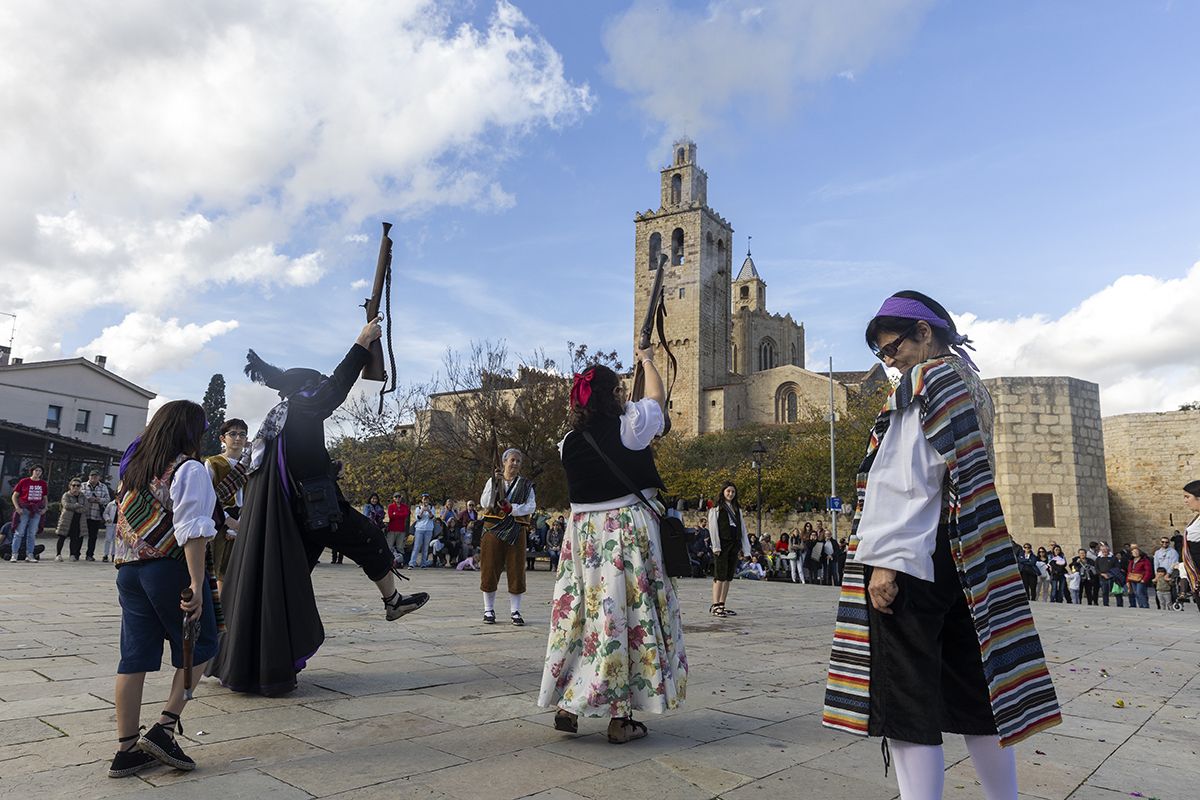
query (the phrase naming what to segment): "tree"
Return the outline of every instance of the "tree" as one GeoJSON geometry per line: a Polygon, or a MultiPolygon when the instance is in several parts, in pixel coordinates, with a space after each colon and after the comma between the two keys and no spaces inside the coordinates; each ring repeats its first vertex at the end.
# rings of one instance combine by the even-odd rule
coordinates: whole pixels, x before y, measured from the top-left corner
{"type": "Polygon", "coordinates": [[[1200,401],[1192,401],[1184,404],[1179,407],[1179,411],[1195,411],[1200,410],[1200,401]]]}
{"type": "Polygon", "coordinates": [[[226,396],[226,384],[223,375],[218,373],[213,375],[210,380],[202,402],[207,421],[207,428],[202,439],[201,456],[208,456],[220,453],[221,449],[219,438],[221,426],[224,424],[227,405],[226,396]]]}

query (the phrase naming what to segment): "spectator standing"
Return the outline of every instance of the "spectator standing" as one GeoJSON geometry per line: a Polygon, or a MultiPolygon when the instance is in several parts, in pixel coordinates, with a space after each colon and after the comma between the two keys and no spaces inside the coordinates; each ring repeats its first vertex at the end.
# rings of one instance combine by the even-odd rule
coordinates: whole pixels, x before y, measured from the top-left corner
{"type": "Polygon", "coordinates": [[[1142,553],[1138,545],[1133,544],[1130,549],[1130,561],[1126,576],[1127,587],[1130,597],[1130,608],[1149,609],[1148,595],[1154,575],[1152,560],[1142,553]]]}
{"type": "Polygon", "coordinates": [[[708,522],[714,559],[712,603],[709,612],[717,617],[734,616],[738,613],[726,609],[726,601],[731,583],[736,574],[738,550],[747,559],[751,554],[751,542],[746,530],[743,514],[738,501],[737,487],[731,482],[726,482],[719,495],[719,505],[709,510],[708,522]]]}
{"type": "Polygon", "coordinates": [[[1200,610],[1200,480],[1194,480],[1184,486],[1184,504],[1195,515],[1190,523],[1186,526],[1183,547],[1183,565],[1197,609],[1200,610]]]}
{"type": "Polygon", "coordinates": [[[43,469],[40,465],[34,465],[30,470],[29,476],[17,482],[11,498],[14,509],[18,519],[14,529],[10,561],[14,563],[19,560],[19,555],[24,547],[25,563],[31,563],[35,556],[34,549],[36,538],[47,504],[48,484],[42,479],[43,469]]]}
{"type": "Polygon", "coordinates": [[[1083,596],[1089,605],[1098,605],[1098,575],[1095,565],[1095,557],[1091,550],[1080,548],[1072,563],[1076,565],[1081,577],[1081,587],[1083,596]]]}
{"type": "Polygon", "coordinates": [[[1070,603],[1070,597],[1067,591],[1067,583],[1066,579],[1067,569],[1067,563],[1062,548],[1057,544],[1053,544],[1049,560],[1049,570],[1052,583],[1051,590],[1051,602],[1059,603],[1063,602],[1070,603]]]}
{"type": "Polygon", "coordinates": [[[115,554],[115,545],[116,523],[118,508],[115,499],[109,502],[106,507],[104,513],[104,519],[106,530],[105,544],[102,561],[107,563],[115,554]]]}
{"type": "MultiPolygon", "coordinates": [[[[1170,538],[1164,536],[1159,539],[1160,548],[1153,553],[1153,565],[1156,575],[1160,568],[1165,571],[1168,577],[1174,573],[1176,566],[1180,561],[1179,554],[1172,544],[1170,538]]],[[[1161,599],[1156,595],[1156,601],[1161,609],[1161,599]]]]}
{"type": "Polygon", "coordinates": [[[72,478],[69,482],[68,491],[62,495],[60,503],[60,512],[57,524],[57,541],[55,561],[63,562],[62,551],[64,542],[69,540],[70,544],[69,554],[72,561],[78,561],[81,554],[81,533],[86,515],[86,503],[82,490],[82,481],[78,478],[72,478]]]}
{"type": "Polygon", "coordinates": [[[1077,605],[1081,604],[1081,586],[1082,576],[1078,566],[1074,563],[1068,565],[1066,577],[1067,588],[1071,602],[1077,605]]]}
{"type": "Polygon", "coordinates": [[[1037,557],[1030,543],[1025,543],[1021,549],[1021,552],[1016,555],[1019,572],[1028,598],[1031,602],[1037,599],[1038,579],[1037,557]]]}
{"type": "Polygon", "coordinates": [[[372,493],[363,507],[362,514],[381,531],[386,531],[386,519],[387,513],[377,493],[372,493]]]}
{"type": "Polygon", "coordinates": [[[1160,610],[1169,610],[1172,603],[1172,581],[1170,575],[1164,567],[1158,567],[1156,571],[1154,582],[1156,595],[1156,602],[1160,610]]]}
{"type": "Polygon", "coordinates": [[[788,548],[786,565],[792,582],[804,584],[803,557],[803,541],[798,528],[793,528],[787,538],[788,548]]]}
{"type": "Polygon", "coordinates": [[[432,539],[437,513],[431,503],[431,496],[427,493],[423,493],[414,514],[414,540],[412,552],[408,564],[410,568],[430,566],[428,552],[432,539]]]}
{"type": "Polygon", "coordinates": [[[1052,583],[1048,551],[1043,547],[1039,547],[1037,553],[1035,565],[1038,570],[1038,599],[1043,602],[1050,602],[1051,586],[1052,583]]]}
{"type": "Polygon", "coordinates": [[[95,561],[94,555],[97,537],[104,524],[103,513],[106,506],[113,499],[108,486],[100,481],[101,475],[99,470],[93,468],[89,474],[88,481],[82,488],[86,512],[85,517],[87,532],[87,548],[85,557],[87,561],[95,561]]]}
{"type": "Polygon", "coordinates": [[[1124,573],[1120,569],[1116,558],[1111,554],[1109,546],[1102,542],[1099,546],[1096,562],[1102,605],[1106,607],[1110,605],[1109,599],[1112,594],[1118,607],[1124,607],[1123,596],[1124,573]],[[1120,592],[1113,593],[1114,584],[1121,588],[1120,592]]]}
{"type": "Polygon", "coordinates": [[[398,492],[393,494],[392,501],[387,508],[386,527],[386,539],[396,558],[402,561],[405,549],[405,542],[409,525],[410,509],[402,494],[398,492]]]}

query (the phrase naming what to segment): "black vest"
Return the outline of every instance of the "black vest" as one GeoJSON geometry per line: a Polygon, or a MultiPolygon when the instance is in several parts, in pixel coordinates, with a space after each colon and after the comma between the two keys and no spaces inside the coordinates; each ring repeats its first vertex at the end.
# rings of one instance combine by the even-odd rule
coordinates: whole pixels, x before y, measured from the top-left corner
{"type": "Polygon", "coordinates": [[[742,530],[741,510],[739,509],[735,517],[731,517],[727,505],[723,501],[718,504],[717,525],[718,540],[725,543],[734,542],[740,546],[742,530]]]}
{"type": "MultiPolygon", "coordinates": [[[[630,493],[626,485],[619,480],[579,431],[570,431],[563,442],[562,459],[567,481],[568,497],[571,502],[584,504],[599,503],[618,498],[630,493]]],[[[599,447],[619,468],[637,489],[656,488],[661,490],[665,488],[655,465],[652,449],[630,450],[623,445],[620,439],[620,417],[603,417],[594,421],[590,429],[599,447]]]]}

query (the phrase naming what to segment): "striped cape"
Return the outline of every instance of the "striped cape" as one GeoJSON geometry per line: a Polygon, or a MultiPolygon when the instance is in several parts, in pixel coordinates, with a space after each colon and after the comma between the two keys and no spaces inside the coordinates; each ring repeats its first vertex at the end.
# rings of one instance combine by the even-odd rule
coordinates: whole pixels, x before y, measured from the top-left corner
{"type": "MultiPolygon", "coordinates": [[[[119,486],[117,492],[117,512],[114,563],[118,566],[125,563],[162,558],[172,558],[185,562],[185,550],[178,545],[174,535],[170,493],[175,471],[190,458],[180,455],[161,476],[152,480],[150,486],[137,492],[127,491],[119,486]]],[[[206,548],[205,572],[213,602],[218,631],[224,631],[224,617],[214,576],[211,550],[206,548]]]]}
{"type": "Polygon", "coordinates": [[[957,356],[949,355],[921,363],[905,374],[888,399],[873,428],[866,455],[858,472],[856,511],[848,549],[829,668],[823,717],[823,725],[863,736],[868,734],[870,699],[870,641],[863,565],[856,562],[857,534],[870,471],[881,440],[888,430],[891,412],[922,402],[924,435],[948,464],[943,519],[949,524],[953,556],[976,629],[993,713],[1002,746],[1008,746],[1062,721],[1060,710],[1016,563],[994,483],[991,449],[992,404],[980,378],[957,356]]]}

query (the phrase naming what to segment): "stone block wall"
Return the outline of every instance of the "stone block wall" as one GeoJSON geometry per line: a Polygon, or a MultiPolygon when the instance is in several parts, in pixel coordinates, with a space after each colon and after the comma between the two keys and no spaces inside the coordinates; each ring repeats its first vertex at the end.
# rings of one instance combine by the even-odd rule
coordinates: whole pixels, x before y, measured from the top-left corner
{"type": "Polygon", "coordinates": [[[1103,423],[1107,462],[1107,482],[1114,540],[1118,544],[1135,542],[1153,551],[1159,536],[1184,527],[1193,518],[1182,502],[1182,485],[1200,478],[1200,411],[1177,411],[1173,412],[1124,414],[1106,418],[1103,423]]]}
{"type": "Polygon", "coordinates": [[[996,407],[994,442],[997,489],[1010,533],[1019,543],[1030,542],[1036,547],[1057,543],[1070,551],[1089,541],[1111,541],[1103,423],[1100,414],[1098,385],[1068,377],[1005,377],[985,381],[996,407]],[[1051,495],[1053,511],[1053,525],[1035,525],[1034,494],[1051,495]]]}

